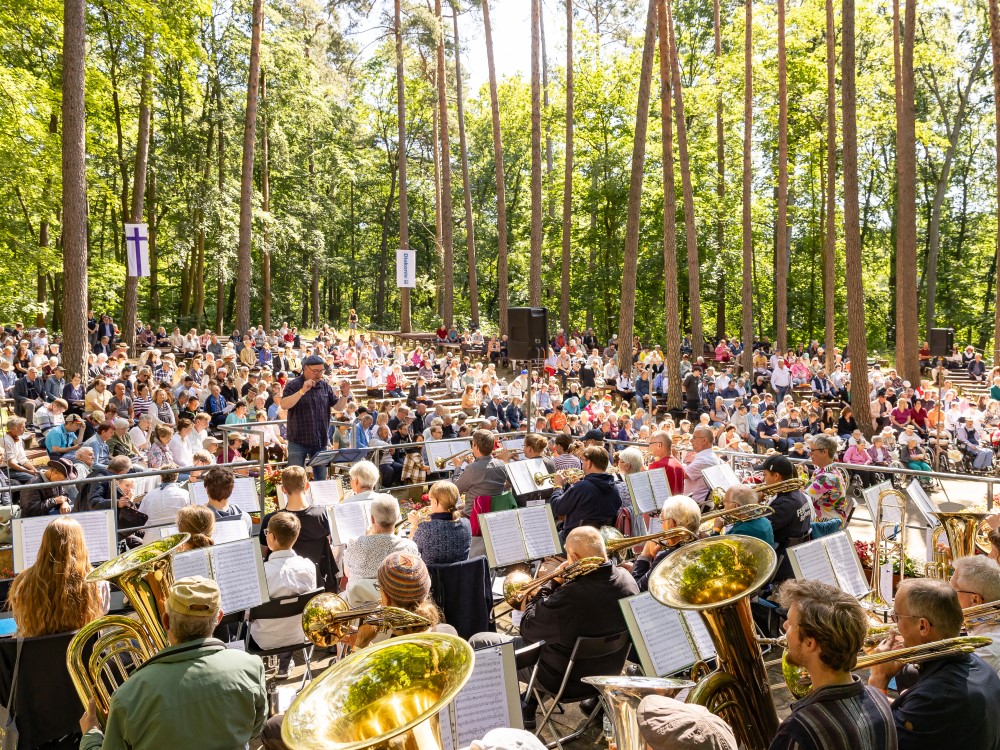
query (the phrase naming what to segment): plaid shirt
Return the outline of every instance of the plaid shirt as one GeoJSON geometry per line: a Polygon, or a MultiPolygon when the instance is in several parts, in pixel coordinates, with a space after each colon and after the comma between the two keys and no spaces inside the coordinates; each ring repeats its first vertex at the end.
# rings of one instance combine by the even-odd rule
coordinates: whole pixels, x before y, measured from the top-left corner
{"type": "MultiPolygon", "coordinates": [[[[318,380],[309,392],[303,394],[296,404],[288,410],[287,423],[287,437],[289,442],[295,443],[309,449],[321,450],[326,448],[328,441],[328,432],[330,421],[330,410],[337,403],[339,396],[325,380],[318,380]]],[[[283,391],[283,397],[291,397],[302,389],[305,379],[301,376],[288,382],[283,391]]]]}
{"type": "Polygon", "coordinates": [[[401,478],[406,481],[412,484],[420,484],[426,482],[427,472],[423,459],[421,450],[416,450],[406,454],[402,469],[401,478]]]}

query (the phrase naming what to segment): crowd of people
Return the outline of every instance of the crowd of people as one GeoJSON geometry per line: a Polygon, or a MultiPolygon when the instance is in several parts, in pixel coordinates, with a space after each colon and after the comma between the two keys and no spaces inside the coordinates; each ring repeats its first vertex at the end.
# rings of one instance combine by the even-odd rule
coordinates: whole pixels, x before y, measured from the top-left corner
{"type": "MultiPolygon", "coordinates": [[[[258,532],[268,594],[272,599],[335,591],[352,607],[391,606],[419,615],[427,625],[399,630],[457,634],[464,623],[447,621],[433,594],[432,570],[482,556],[485,548],[479,516],[509,497],[510,507],[546,502],[557,520],[566,558],[551,561],[557,573],[585,559],[598,561],[587,575],[554,578],[518,606],[516,633],[462,633],[477,648],[511,641],[519,648],[519,676],[551,694],[559,691],[578,638],[626,633],[620,600],[649,589],[650,577],[692,538],[733,534],[758,538],[774,549],[780,564],[764,593],[782,612],[789,663],[808,671],[814,692],[791,707],[771,748],[937,748],[949,740],[971,748],[1000,748],[1000,723],[988,709],[1000,699],[1000,646],[924,662],[917,671],[894,661],[873,669],[866,683],[853,673],[870,621],[858,600],[825,583],[795,580],[786,550],[844,527],[849,517],[851,475],[834,464],[929,466],[945,428],[955,425],[948,445],[985,447],[992,402],[968,404],[955,392],[936,402],[937,385],[905,383],[892,371],[871,370],[874,439],[870,445],[851,414],[850,362],[838,352],[833,373],[823,370],[824,351],[817,344],[778,355],[766,341],[754,343],[753,373],[738,372],[739,341],[720,341],[709,357],[681,351],[684,412],[663,410],[666,374],[661,349],[634,342],[634,373],[617,372],[617,338],[601,351],[592,331],[555,335],[549,357],[535,369],[508,362],[505,340],[437,331],[437,339],[458,345],[439,356],[433,344],[410,350],[355,331],[345,338],[325,329],[308,342],[293,327],[235,333],[224,342],[213,332],[140,329],[141,355],[130,356],[109,316],[93,317],[94,354],[86,377],[64,382],[57,339],[15,327],[7,332],[20,366],[9,388],[18,415],[7,421],[3,460],[22,515],[58,515],[45,529],[37,562],[16,577],[7,598],[20,636],[32,638],[76,629],[109,611],[108,584],[88,581],[89,557],[75,511],[111,508],[140,512],[148,529],[169,524],[190,535],[185,549],[212,545],[217,524],[255,522],[230,501],[244,459],[253,454],[288,464],[280,471],[281,508],[262,515],[258,532]],[[747,456],[765,485],[789,486],[806,458],[811,468],[797,487],[773,493],[770,516],[705,528],[701,517],[717,503],[705,471],[721,463],[720,449],[747,456]],[[340,458],[350,487],[342,503],[366,502],[367,530],[334,546],[325,507],[315,505],[309,490],[340,458]],[[641,513],[631,498],[628,475],[663,468],[671,493],[659,513],[641,513]],[[663,543],[648,542],[626,563],[609,554],[600,528],[609,525],[635,536],[654,528],[685,530],[663,543]],[[510,464],[540,460],[553,487],[515,496],[510,464]],[[470,449],[439,464],[430,457],[429,442],[466,437],[470,449]],[[426,489],[426,510],[410,509],[388,490],[402,484],[426,489]],[[46,451],[42,467],[27,457],[29,429],[46,451]],[[202,482],[209,502],[200,506],[183,487],[202,482]],[[505,434],[521,431],[524,444],[505,447],[505,434]],[[131,478],[143,468],[160,469],[161,477],[131,478]]],[[[228,647],[217,583],[195,576],[173,583],[162,621],[170,644],[114,693],[107,718],[90,705],[81,720],[82,748],[241,747],[258,735],[265,748],[283,748],[281,715],[267,715],[267,679],[261,659],[228,647]]],[[[993,518],[992,555],[955,560],[952,580],[908,580],[895,595],[892,633],[878,649],[919,646],[954,637],[963,627],[962,607],[1000,601],[1000,532],[993,518]]],[[[642,739],[652,748],[738,747],[734,728],[702,708],[655,696],[641,701],[637,718],[642,739]]],[[[275,665],[277,678],[287,677],[305,635],[300,618],[250,623],[244,642],[254,650],[288,648],[275,665]]],[[[582,677],[623,672],[627,652],[570,671],[565,696],[592,714],[599,698],[582,677]]],[[[731,511],[760,502],[753,485],[730,486],[720,502],[731,511]]],[[[359,649],[400,633],[361,627],[346,640],[359,649]]],[[[520,705],[525,729],[538,728],[536,694],[525,692],[520,705]]],[[[536,740],[516,735],[493,747],[537,747],[536,740]]],[[[1000,628],[991,622],[971,626],[975,635],[1000,635],[1000,628]]]]}

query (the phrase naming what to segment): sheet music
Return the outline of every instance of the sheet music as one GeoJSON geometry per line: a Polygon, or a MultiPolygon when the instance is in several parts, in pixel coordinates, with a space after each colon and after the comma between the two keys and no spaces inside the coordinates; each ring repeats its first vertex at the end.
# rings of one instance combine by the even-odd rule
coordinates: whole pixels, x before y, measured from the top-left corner
{"type": "MultiPolygon", "coordinates": [[[[547,481],[540,486],[536,485],[533,478],[535,471],[531,465],[534,460],[513,461],[507,464],[506,469],[515,495],[520,496],[530,494],[546,487],[552,487],[551,483],[547,481]]],[[[543,467],[540,473],[546,473],[543,467]]]]}
{"type": "Polygon", "coordinates": [[[622,606],[630,608],[636,632],[632,632],[633,643],[646,652],[649,664],[654,674],[646,675],[661,677],[673,674],[694,664],[699,659],[689,640],[680,611],[666,606],[656,601],[649,592],[622,600],[622,606]]]}
{"type": "Polygon", "coordinates": [[[627,474],[625,478],[634,504],[640,514],[647,513],[652,513],[658,509],[656,503],[650,478],[650,472],[639,472],[634,474],[627,474]]]}
{"type": "Polygon", "coordinates": [[[172,556],[172,568],[175,581],[185,577],[198,576],[214,579],[210,555],[210,548],[198,548],[187,552],[177,553],[172,556]]]}
{"type": "Polygon", "coordinates": [[[217,520],[214,527],[212,538],[215,544],[224,544],[249,538],[249,531],[246,524],[241,516],[223,520],[217,520]]]}
{"type": "Polygon", "coordinates": [[[209,503],[209,498],[203,482],[192,482],[194,483],[189,483],[188,488],[195,505],[205,505],[209,503]]]}
{"type": "Polygon", "coordinates": [[[521,529],[517,510],[512,510],[480,515],[480,522],[485,527],[484,536],[488,536],[489,547],[493,552],[492,567],[499,567],[529,559],[521,529]]]}
{"type": "Polygon", "coordinates": [[[739,480],[732,468],[728,463],[721,463],[716,465],[706,467],[702,473],[707,484],[712,488],[724,491],[735,484],[739,484],[739,480]]]}
{"type": "Polygon", "coordinates": [[[438,713],[442,750],[460,750],[459,746],[455,744],[452,728],[452,720],[453,702],[438,713]]]}
{"type": "MultiPolygon", "coordinates": [[[[70,517],[81,525],[91,563],[96,564],[112,559],[117,551],[114,511],[108,510],[76,513],[72,513],[70,517]]],[[[26,518],[16,518],[12,520],[12,528],[14,555],[14,571],[18,573],[34,564],[46,527],[62,515],[48,515],[26,518]]]]}
{"type": "Polygon", "coordinates": [[[887,481],[865,489],[861,492],[873,522],[877,522],[878,495],[883,491],[891,488],[891,484],[887,481]]]}
{"type": "Polygon", "coordinates": [[[939,524],[935,515],[936,509],[926,494],[918,479],[913,479],[906,489],[906,493],[913,502],[924,521],[925,525],[932,528],[939,524]]]}
{"type": "Polygon", "coordinates": [[[170,536],[180,533],[178,527],[175,525],[160,527],[159,531],[160,535],[160,539],[164,539],[170,536]]]}
{"type": "Polygon", "coordinates": [[[260,499],[255,478],[250,477],[236,477],[233,491],[228,501],[246,514],[261,512],[260,499]]]}
{"type": "Polygon", "coordinates": [[[716,653],[716,649],[704,620],[699,613],[695,611],[686,610],[681,613],[687,625],[691,637],[694,641],[697,649],[698,655],[702,660],[708,660],[715,657],[716,653]]]}
{"type": "Polygon", "coordinates": [[[826,547],[823,543],[823,538],[787,549],[796,571],[796,577],[800,579],[815,580],[832,585],[838,585],[838,581],[826,547]]]}
{"type": "Polygon", "coordinates": [[[254,607],[268,600],[266,580],[264,576],[260,547],[256,539],[248,539],[219,545],[211,547],[215,577],[220,589],[222,609],[223,613],[230,613],[254,607]]]}
{"type": "Polygon", "coordinates": [[[518,510],[526,550],[528,559],[539,559],[560,553],[560,548],[555,531],[551,510],[551,506],[543,505],[518,510]]]}
{"type": "Polygon", "coordinates": [[[661,468],[646,471],[653,497],[653,501],[656,510],[661,510],[672,494],[665,470],[662,466],[661,468]]]}
{"type": "Polygon", "coordinates": [[[868,581],[864,578],[858,557],[849,536],[844,531],[822,538],[833,565],[833,569],[841,589],[857,598],[864,596],[869,592],[870,587],[868,581]]]}
{"type": "Polygon", "coordinates": [[[507,439],[500,441],[503,448],[509,451],[523,451],[524,443],[524,437],[517,438],[507,439]]]}
{"type": "Polygon", "coordinates": [[[466,748],[472,741],[481,738],[492,729],[510,726],[510,708],[504,669],[504,646],[476,650],[472,675],[453,701],[457,730],[457,747],[466,748]]]}
{"type": "Polygon", "coordinates": [[[364,535],[369,525],[370,511],[370,502],[348,502],[333,506],[327,506],[327,512],[330,524],[332,541],[334,546],[346,544],[353,539],[364,535]]]}
{"type": "Polygon", "coordinates": [[[658,516],[651,516],[649,519],[647,524],[648,528],[648,533],[652,534],[655,533],[659,533],[663,528],[662,523],[662,519],[658,516]]]}
{"type": "Polygon", "coordinates": [[[343,487],[339,479],[328,479],[330,480],[315,481],[311,483],[309,491],[312,504],[322,506],[339,504],[343,498],[343,487]]]}

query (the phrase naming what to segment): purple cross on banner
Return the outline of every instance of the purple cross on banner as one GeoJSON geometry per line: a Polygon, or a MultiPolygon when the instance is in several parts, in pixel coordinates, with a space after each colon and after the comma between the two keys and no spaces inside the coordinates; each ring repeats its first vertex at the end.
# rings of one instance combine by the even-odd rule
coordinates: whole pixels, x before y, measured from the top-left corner
{"type": "Polygon", "coordinates": [[[125,223],[125,234],[128,264],[128,275],[134,277],[149,276],[148,242],[148,228],[146,224],[133,224],[125,223]]]}

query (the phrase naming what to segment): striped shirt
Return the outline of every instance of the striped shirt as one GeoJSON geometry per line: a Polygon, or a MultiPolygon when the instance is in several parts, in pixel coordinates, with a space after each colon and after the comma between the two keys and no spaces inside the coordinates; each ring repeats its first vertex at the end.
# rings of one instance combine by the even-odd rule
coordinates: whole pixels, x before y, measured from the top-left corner
{"type": "Polygon", "coordinates": [[[783,721],[768,750],[897,750],[897,736],[893,715],[886,697],[879,691],[863,683],[855,674],[851,684],[827,686],[813,691],[804,699],[791,704],[792,713],[783,721]]]}

